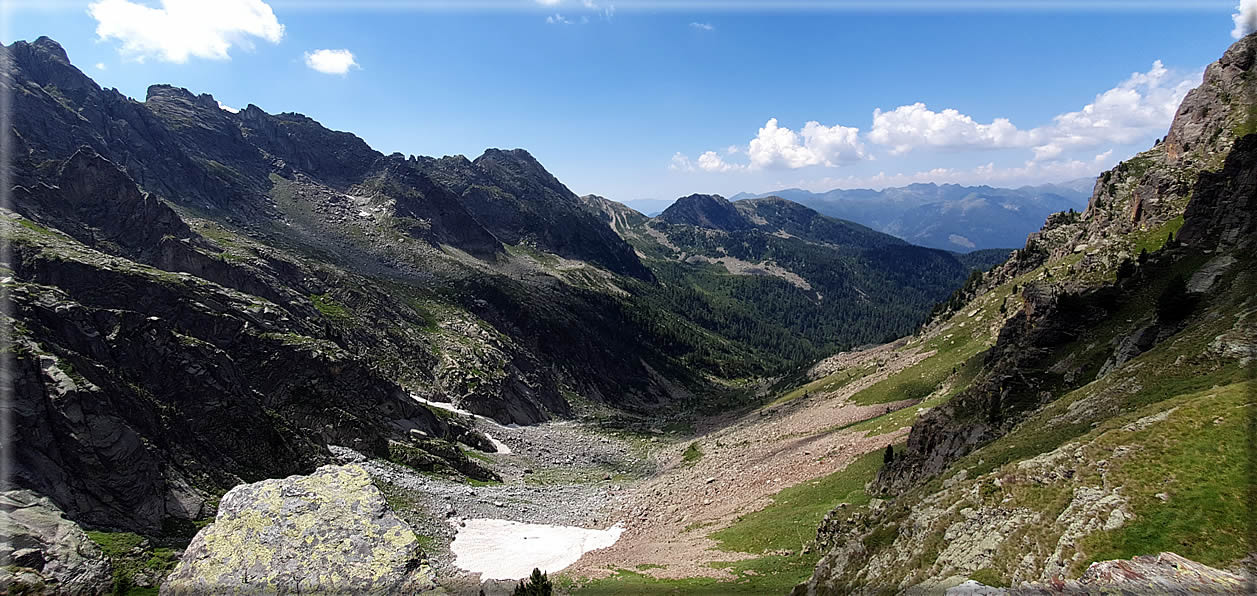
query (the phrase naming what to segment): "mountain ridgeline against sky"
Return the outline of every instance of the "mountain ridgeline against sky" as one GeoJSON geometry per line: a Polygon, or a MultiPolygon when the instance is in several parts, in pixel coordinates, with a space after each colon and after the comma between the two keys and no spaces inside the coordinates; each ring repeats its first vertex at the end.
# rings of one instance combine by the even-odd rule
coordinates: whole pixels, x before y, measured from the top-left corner
{"type": "Polygon", "coordinates": [[[4,216],[4,238],[9,241],[18,421],[17,484],[47,496],[75,521],[153,535],[210,514],[214,498],[237,483],[306,472],[330,460],[333,444],[423,469],[490,481],[497,476],[455,445],[491,451],[495,446],[464,419],[445,415],[420,401],[445,402],[501,422],[526,424],[573,415],[575,406],[630,420],[753,400],[753,392],[728,383],[777,376],[828,353],[909,333],[970,274],[971,265],[951,253],[923,248],[778,198],[731,204],[718,197],[687,197],[655,221],[602,199],[576,196],[524,150],[488,150],[476,160],[382,155],[351,133],[333,131],[298,113],[270,114],[251,104],[233,113],[211,97],[164,85],[151,86],[143,103],[101,87],[75,67],[56,41],[43,38],[3,48],[11,67],[2,82],[12,97],[13,206],[4,216]]]}
{"type": "Polygon", "coordinates": [[[825,215],[857,222],[918,245],[963,252],[979,249],[1004,248],[1009,249],[1024,245],[1026,236],[1038,230],[1048,215],[1061,211],[1084,210],[1095,180],[1087,178],[1057,184],[1015,188],[925,183],[877,191],[868,189],[835,190],[819,193],[796,189],[786,189],[763,194],[741,193],[733,196],[732,200],[775,196],[801,203],[825,215]]]}

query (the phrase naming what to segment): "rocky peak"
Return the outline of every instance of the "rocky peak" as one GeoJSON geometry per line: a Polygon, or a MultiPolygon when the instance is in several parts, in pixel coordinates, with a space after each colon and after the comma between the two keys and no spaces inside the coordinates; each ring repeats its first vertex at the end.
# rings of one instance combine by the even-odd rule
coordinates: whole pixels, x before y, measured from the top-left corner
{"type": "Polygon", "coordinates": [[[69,65],[70,61],[63,47],[57,42],[46,36],[41,36],[30,44],[31,48],[44,55],[49,59],[54,60],[69,65]]]}
{"type": "Polygon", "coordinates": [[[1222,157],[1241,133],[1257,132],[1257,74],[1253,71],[1257,62],[1257,32],[1235,42],[1220,59],[1206,67],[1201,85],[1187,94],[1180,105],[1164,143],[1167,156],[1172,164],[1195,159],[1211,162],[1222,157]]]}
{"type": "Polygon", "coordinates": [[[58,93],[76,104],[81,104],[84,98],[94,92],[99,92],[100,88],[87,76],[71,64],[66,53],[60,44],[47,37],[41,37],[33,42],[17,41],[8,46],[2,46],[11,61],[10,67],[23,73],[38,85],[55,87],[58,93]]]}
{"type": "Polygon", "coordinates": [[[504,150],[491,148],[486,150],[482,155],[472,162],[473,166],[487,176],[504,189],[524,201],[547,200],[559,200],[574,204],[578,203],[576,195],[540,164],[530,153],[523,149],[504,150]]]}
{"type": "Polygon", "coordinates": [[[678,199],[657,217],[668,223],[692,225],[698,227],[728,231],[746,230],[755,227],[739,211],[733,204],[719,195],[692,194],[678,199]]]}
{"type": "Polygon", "coordinates": [[[146,103],[154,101],[169,100],[190,103],[203,107],[217,109],[218,105],[213,96],[207,93],[196,95],[185,88],[164,84],[156,84],[149,87],[146,93],[146,103]]]}

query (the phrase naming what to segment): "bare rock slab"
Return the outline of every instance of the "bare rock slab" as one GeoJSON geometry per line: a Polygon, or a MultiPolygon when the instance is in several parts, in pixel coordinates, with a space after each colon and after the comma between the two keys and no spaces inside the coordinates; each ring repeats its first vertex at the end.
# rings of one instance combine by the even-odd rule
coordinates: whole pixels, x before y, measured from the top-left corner
{"type": "Polygon", "coordinates": [[[109,562],[99,547],[73,522],[66,519],[61,510],[48,499],[25,489],[0,493],[0,560],[6,564],[0,570],[0,594],[105,594],[112,586],[112,575],[109,562]]]}

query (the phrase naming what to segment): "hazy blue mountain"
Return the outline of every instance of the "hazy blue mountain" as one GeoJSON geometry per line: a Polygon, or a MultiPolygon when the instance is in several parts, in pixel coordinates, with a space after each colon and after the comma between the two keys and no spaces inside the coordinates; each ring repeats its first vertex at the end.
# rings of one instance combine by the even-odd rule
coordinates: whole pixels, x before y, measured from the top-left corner
{"type": "Polygon", "coordinates": [[[622,201],[623,204],[645,215],[652,217],[657,216],[674,203],[676,199],[636,199],[632,200],[622,201]]]}
{"type": "Polygon", "coordinates": [[[1094,179],[1080,179],[1063,183],[1022,187],[1014,189],[979,186],[917,184],[878,191],[869,189],[839,189],[818,193],[795,188],[757,194],[739,193],[730,200],[776,196],[803,204],[825,215],[850,220],[893,235],[918,245],[962,252],[990,248],[1004,248],[1023,245],[1027,235],[1038,230],[1049,214],[1070,209],[1082,210],[1094,184],[1094,179]]]}

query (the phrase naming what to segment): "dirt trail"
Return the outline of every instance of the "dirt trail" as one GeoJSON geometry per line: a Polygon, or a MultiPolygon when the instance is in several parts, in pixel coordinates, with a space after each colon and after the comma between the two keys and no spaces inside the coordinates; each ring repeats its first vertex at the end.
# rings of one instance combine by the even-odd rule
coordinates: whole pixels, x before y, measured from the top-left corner
{"type": "Polygon", "coordinates": [[[735,419],[713,419],[702,425],[708,430],[695,440],[704,455],[691,465],[681,459],[688,442],[673,445],[658,455],[665,467],[656,475],[626,490],[626,495],[616,503],[603,522],[622,522],[626,529],[616,545],[586,554],[567,573],[574,576],[606,576],[612,567],[633,568],[639,565],[664,565],[649,572],[658,577],[728,576],[726,570],[709,567],[707,562],[736,560],[753,556],[714,550],[716,543],[706,536],[731,524],[739,516],[765,507],[779,490],[833,473],[861,455],[901,440],[907,430],[866,438],[863,432],[842,431],[840,427],[915,403],[907,401],[861,407],[848,401],[853,394],[925,358],[928,354],[894,349],[900,346],[882,346],[862,352],[838,355],[826,371],[884,363],[879,371],[830,393],[817,393],[780,405],[762,408],[735,419]]]}

